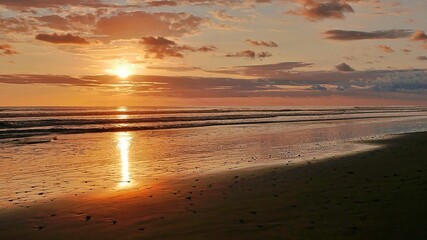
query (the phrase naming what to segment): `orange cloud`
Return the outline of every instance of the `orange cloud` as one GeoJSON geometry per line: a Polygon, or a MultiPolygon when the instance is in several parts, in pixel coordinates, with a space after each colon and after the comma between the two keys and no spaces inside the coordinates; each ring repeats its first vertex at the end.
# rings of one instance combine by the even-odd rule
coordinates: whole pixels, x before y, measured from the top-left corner
{"type": "Polygon", "coordinates": [[[199,31],[200,26],[207,21],[207,19],[199,17],[186,13],[166,13],[162,12],[156,13],[150,13],[142,11],[138,11],[134,12],[121,12],[116,15],[101,18],[97,23],[95,29],[95,34],[103,35],[111,39],[139,38],[142,36],[172,36],[176,37],[195,33],[195,32],[199,31]]]}
{"type": "Polygon", "coordinates": [[[265,58],[270,57],[273,55],[269,52],[261,52],[257,53],[251,50],[244,50],[246,51],[242,51],[234,53],[229,53],[224,56],[227,57],[240,57],[253,58],[251,59],[258,58],[265,58]]]}
{"type": "Polygon", "coordinates": [[[299,9],[293,10],[288,11],[288,14],[302,16],[311,21],[316,21],[325,19],[329,18],[336,19],[341,19],[345,18],[345,13],[354,13],[353,8],[346,2],[350,1],[340,0],[298,0],[297,2],[302,5],[299,9]]]}
{"type": "Polygon", "coordinates": [[[402,49],[402,52],[406,53],[404,54],[408,54],[413,51],[410,49],[404,48],[406,49],[402,49]]]}
{"type": "Polygon", "coordinates": [[[72,77],[68,76],[58,75],[47,75],[25,74],[14,74],[12,75],[0,75],[0,82],[10,84],[42,84],[63,85],[86,86],[93,86],[94,84],[87,80],[72,77]]]}
{"type": "Polygon", "coordinates": [[[334,67],[339,71],[344,72],[352,72],[356,70],[354,69],[349,65],[345,63],[342,63],[334,67]]]}
{"type": "Polygon", "coordinates": [[[69,6],[74,6],[97,7],[108,7],[117,6],[110,4],[106,4],[101,0],[89,0],[91,1],[83,0],[74,0],[72,1],[66,0],[18,0],[20,1],[15,0],[1,0],[0,5],[8,7],[8,8],[24,10],[28,10],[28,8],[53,8],[69,6]]]}
{"type": "Polygon", "coordinates": [[[212,16],[221,21],[238,22],[242,21],[243,20],[237,17],[233,16],[232,16],[226,13],[227,12],[223,9],[220,10],[213,11],[209,12],[213,15],[212,16]]]}
{"type": "Polygon", "coordinates": [[[270,47],[278,47],[278,44],[272,41],[259,41],[250,39],[246,39],[248,40],[245,40],[245,42],[253,46],[257,46],[270,47]]]}
{"type": "MultiPolygon", "coordinates": [[[[385,97],[396,97],[426,101],[425,96],[427,92],[427,74],[425,70],[410,69],[406,70],[359,71],[345,73],[333,71],[319,72],[295,72],[291,74],[282,70],[281,77],[274,79],[270,78],[248,79],[221,78],[164,76],[143,76],[135,75],[129,77],[126,83],[119,83],[116,76],[100,75],[80,77],[81,78],[57,75],[0,75],[0,83],[13,84],[33,84],[75,86],[85,88],[89,88],[104,92],[113,92],[118,88],[126,89],[131,83],[133,95],[154,96],[168,98],[218,98],[241,97],[245,98],[262,97],[294,97],[347,96],[363,96],[381,99],[385,97]]],[[[281,66],[291,68],[299,63],[282,63],[276,64],[253,66],[249,68],[275,69],[281,66]]]]}
{"type": "Polygon", "coordinates": [[[0,0],[0,5],[11,9],[23,11],[32,11],[32,8],[37,9],[48,8],[52,9],[65,8],[72,6],[78,7],[99,8],[115,8],[138,7],[146,6],[149,7],[159,7],[185,5],[194,5],[201,6],[199,5],[213,6],[211,5],[226,6],[253,7],[256,4],[263,4],[272,3],[274,0],[232,0],[234,1],[226,0],[178,0],[145,0],[123,1],[90,0],[0,0]]]}
{"type": "Polygon", "coordinates": [[[35,39],[42,41],[49,42],[55,44],[71,44],[88,45],[91,43],[86,39],[82,37],[68,33],[69,34],[60,34],[54,33],[52,34],[40,34],[36,35],[35,39]]]}
{"type": "Polygon", "coordinates": [[[96,17],[95,14],[90,13],[86,14],[72,14],[64,16],[54,15],[47,15],[39,17],[34,17],[35,20],[37,20],[40,26],[47,27],[52,29],[65,31],[76,30],[82,31],[90,29],[93,27],[96,21],[96,17]]]}
{"type": "Polygon", "coordinates": [[[154,7],[171,6],[177,6],[178,4],[178,3],[174,1],[164,0],[156,0],[158,1],[153,1],[147,2],[147,5],[150,7],[154,7]]]}
{"type": "Polygon", "coordinates": [[[388,46],[384,45],[379,45],[376,47],[384,52],[388,53],[392,53],[395,52],[394,49],[388,46]]]}
{"type": "Polygon", "coordinates": [[[427,41],[427,34],[423,31],[417,31],[411,36],[411,40],[416,41],[427,41]]]}
{"type": "Polygon", "coordinates": [[[15,17],[5,18],[0,17],[0,32],[4,34],[15,33],[22,33],[29,32],[33,30],[38,28],[37,26],[37,22],[30,19],[22,18],[15,17]]]}
{"type": "Polygon", "coordinates": [[[210,72],[225,74],[232,74],[236,75],[249,76],[265,78],[276,78],[287,77],[286,73],[288,73],[292,70],[296,68],[310,67],[314,65],[312,63],[294,62],[282,62],[278,63],[270,64],[257,65],[237,66],[224,68],[220,68],[210,72]]]}
{"type": "Polygon", "coordinates": [[[166,57],[175,57],[182,58],[184,57],[183,52],[208,52],[216,50],[216,46],[204,46],[197,48],[186,45],[179,45],[175,42],[167,39],[163,37],[143,37],[139,43],[145,47],[146,55],[147,58],[153,58],[162,59],[166,57]]]}
{"type": "Polygon", "coordinates": [[[157,0],[153,1],[148,1],[147,4],[148,6],[152,5],[165,6],[188,5],[194,5],[198,6],[203,5],[208,6],[219,5],[217,6],[239,7],[254,7],[255,4],[266,4],[271,3],[274,1],[272,0],[231,0],[233,1],[227,0],[182,0],[172,1],[160,0],[157,0]],[[176,5],[173,3],[174,1],[176,5]]]}
{"type": "Polygon", "coordinates": [[[8,44],[0,44],[0,55],[11,55],[18,54],[18,52],[14,50],[12,46],[8,44]]]}
{"type": "Polygon", "coordinates": [[[336,30],[331,30],[324,32],[327,39],[345,41],[357,40],[380,39],[396,39],[410,37],[413,32],[412,30],[402,29],[394,29],[390,30],[384,30],[368,32],[358,31],[336,30]]]}

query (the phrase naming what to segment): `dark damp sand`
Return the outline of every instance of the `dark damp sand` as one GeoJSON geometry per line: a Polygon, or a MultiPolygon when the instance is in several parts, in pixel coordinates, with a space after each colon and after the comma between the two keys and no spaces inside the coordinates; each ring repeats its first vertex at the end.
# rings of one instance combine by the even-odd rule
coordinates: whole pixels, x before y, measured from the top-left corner
{"type": "Polygon", "coordinates": [[[197,179],[172,179],[154,184],[151,188],[130,192],[120,192],[113,195],[98,195],[58,201],[25,209],[6,211],[0,211],[0,239],[427,239],[427,133],[415,133],[370,143],[377,144],[384,144],[384,148],[354,155],[307,163],[297,166],[270,167],[265,169],[248,169],[220,175],[212,175],[197,179]]]}

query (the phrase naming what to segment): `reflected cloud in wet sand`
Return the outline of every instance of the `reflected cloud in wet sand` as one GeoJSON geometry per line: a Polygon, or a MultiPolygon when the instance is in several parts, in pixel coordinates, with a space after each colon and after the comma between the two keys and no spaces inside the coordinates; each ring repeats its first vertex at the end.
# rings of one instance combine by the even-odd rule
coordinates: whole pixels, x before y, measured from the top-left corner
{"type": "Polygon", "coordinates": [[[131,178],[129,170],[129,150],[131,143],[132,138],[132,134],[127,132],[121,132],[117,133],[117,147],[120,153],[121,167],[121,179],[119,185],[121,187],[126,187],[130,185],[131,183],[131,178]]]}

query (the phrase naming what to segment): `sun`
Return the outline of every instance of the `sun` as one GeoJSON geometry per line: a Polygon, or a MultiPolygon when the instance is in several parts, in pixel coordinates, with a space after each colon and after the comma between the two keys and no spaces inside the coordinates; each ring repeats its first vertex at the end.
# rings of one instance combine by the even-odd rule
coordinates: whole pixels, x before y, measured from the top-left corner
{"type": "Polygon", "coordinates": [[[124,79],[128,78],[132,73],[130,66],[124,65],[119,65],[121,66],[117,66],[114,70],[114,74],[118,76],[119,78],[124,79]]]}

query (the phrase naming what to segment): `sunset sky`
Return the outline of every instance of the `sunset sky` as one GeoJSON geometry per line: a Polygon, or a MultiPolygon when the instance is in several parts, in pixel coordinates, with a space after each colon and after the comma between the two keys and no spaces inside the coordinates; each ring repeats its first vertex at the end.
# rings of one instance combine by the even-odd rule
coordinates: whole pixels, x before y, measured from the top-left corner
{"type": "Polygon", "coordinates": [[[389,1],[370,0],[177,0],[0,0],[0,106],[23,105],[141,105],[145,106],[166,105],[385,105],[427,104],[427,2],[412,0],[389,1]]]}

